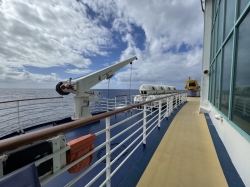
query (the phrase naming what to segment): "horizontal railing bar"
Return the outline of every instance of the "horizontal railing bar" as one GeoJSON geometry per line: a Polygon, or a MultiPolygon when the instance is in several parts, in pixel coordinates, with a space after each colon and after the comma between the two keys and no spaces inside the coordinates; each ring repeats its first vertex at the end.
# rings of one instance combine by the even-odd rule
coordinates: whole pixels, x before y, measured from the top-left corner
{"type": "MultiPolygon", "coordinates": [[[[21,120],[20,123],[22,123],[28,121],[32,119],[42,119],[42,116],[43,117],[47,117],[54,116],[54,114],[50,114],[52,115],[44,115],[32,118],[27,119],[25,120],[21,120]]],[[[45,121],[51,121],[53,119],[63,119],[66,117],[62,117],[58,118],[57,117],[53,118],[47,118],[47,120],[45,120],[43,119],[45,121]]],[[[43,123],[45,123],[44,121],[43,123]]]]}
{"type": "Polygon", "coordinates": [[[155,116],[151,118],[151,119],[146,122],[146,124],[147,124],[157,117],[159,116],[157,115],[155,115],[155,116]]]}
{"type": "Polygon", "coordinates": [[[125,162],[129,157],[130,159],[130,157],[134,152],[141,144],[143,141],[143,140],[139,142],[137,146],[133,149],[127,157],[125,157],[125,159],[121,162],[119,166],[117,166],[117,168],[111,173],[110,177],[111,177],[116,173],[119,168],[120,170],[120,168],[125,162]]]}
{"type": "Polygon", "coordinates": [[[118,126],[126,121],[127,121],[143,113],[143,112],[144,111],[140,112],[134,115],[129,117],[130,118],[126,118],[126,119],[119,122],[111,126],[110,129],[112,129],[118,126]]]}
{"type": "Polygon", "coordinates": [[[46,156],[34,162],[36,167],[37,166],[38,166],[42,163],[52,158],[56,155],[60,154],[69,150],[70,148],[70,146],[68,146],[64,148],[52,153],[52,154],[46,156]]]}
{"type": "MultiPolygon", "coordinates": [[[[92,180],[87,183],[85,186],[88,187],[96,181],[106,171],[107,168],[109,168],[107,166],[105,168],[101,170],[101,172],[98,173],[92,180]]],[[[71,186],[72,184],[68,186],[71,186]]],[[[78,180],[79,180],[79,179],[78,180]]],[[[74,184],[74,183],[73,183],[74,184]]]]}
{"type": "Polygon", "coordinates": [[[96,115],[88,118],[75,121],[48,128],[22,135],[19,136],[6,139],[0,141],[0,154],[4,151],[10,150],[36,141],[48,138],[67,131],[83,126],[87,125],[89,124],[100,120],[117,114],[123,112],[127,111],[134,108],[141,106],[145,104],[165,98],[170,97],[178,94],[172,94],[174,95],[170,95],[144,102],[135,104],[122,108],[107,112],[96,115]]]}
{"type": "MultiPolygon", "coordinates": [[[[43,180],[41,182],[41,186],[42,186],[48,182],[62,173],[78,163],[79,162],[81,161],[96,151],[102,148],[106,143],[105,141],[104,143],[100,145],[93,150],[89,152],[83,156],[79,158],[71,163],[67,165],[63,168],[52,175],[51,175],[43,180]]],[[[107,154],[102,157],[96,162],[92,165],[86,170],[83,172],[85,176],[86,172],[87,173],[93,168],[97,165],[105,158],[106,158],[107,154]]]]}
{"type": "Polygon", "coordinates": [[[110,141],[112,141],[127,131],[142,121],[144,118],[143,118],[139,120],[132,125],[130,125],[130,126],[119,133],[111,138],[110,137],[110,141]]]}
{"type": "MultiPolygon", "coordinates": [[[[146,135],[147,138],[155,128],[159,126],[156,124],[146,135]]],[[[157,121],[156,120],[156,122],[157,122],[157,121]]]]}
{"type": "Polygon", "coordinates": [[[112,166],[115,162],[117,160],[132,146],[143,134],[140,134],[137,138],[128,145],[120,154],[115,157],[117,158],[115,158],[111,161],[110,166],[112,166]]]}
{"type": "Polygon", "coordinates": [[[36,100],[49,99],[62,98],[64,97],[49,97],[47,98],[37,98],[25,99],[13,100],[5,101],[1,101],[0,104],[3,103],[8,103],[12,102],[23,101],[36,100]]]}
{"type": "Polygon", "coordinates": [[[50,102],[36,103],[28,103],[23,105],[19,105],[20,108],[27,106],[41,105],[55,103],[57,103],[61,104],[61,100],[60,103],[58,102],[50,102]]]}
{"type": "Polygon", "coordinates": [[[144,127],[142,126],[140,127],[134,132],[121,142],[118,144],[120,145],[118,145],[109,152],[112,153],[117,149],[120,147],[122,147],[120,146],[124,143],[135,134],[144,127]]]}
{"type": "MultiPolygon", "coordinates": [[[[41,113],[42,112],[43,113],[48,112],[55,111],[58,109],[56,108],[57,109],[52,109],[48,108],[48,109],[40,111],[37,111],[33,113],[29,113],[25,115],[20,115],[19,118],[22,118],[23,117],[32,115],[41,113]]],[[[41,117],[39,116],[37,117],[35,118],[37,118],[41,117]]],[[[55,114],[50,114],[53,115],[55,114]]],[[[46,116],[48,115],[43,115],[46,116]]],[[[21,111],[20,113],[22,113],[21,111]]]]}
{"type": "Polygon", "coordinates": [[[114,96],[117,97],[128,96],[126,95],[122,94],[124,95],[120,94],[122,95],[118,95],[114,96]]]}

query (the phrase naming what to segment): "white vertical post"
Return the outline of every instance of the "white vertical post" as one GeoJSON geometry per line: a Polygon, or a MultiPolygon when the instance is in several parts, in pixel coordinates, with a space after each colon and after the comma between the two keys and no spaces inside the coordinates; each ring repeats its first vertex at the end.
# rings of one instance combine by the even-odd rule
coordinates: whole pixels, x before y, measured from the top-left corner
{"type": "Polygon", "coordinates": [[[125,96],[125,106],[127,106],[127,96],[125,96]]]}
{"type": "Polygon", "coordinates": [[[171,96],[170,101],[170,111],[172,114],[173,110],[173,96],[171,96]]]}
{"type": "Polygon", "coordinates": [[[162,102],[163,101],[159,100],[159,109],[158,122],[158,126],[160,129],[161,117],[161,112],[162,102]]]}
{"type": "Polygon", "coordinates": [[[108,110],[108,97],[107,99],[107,112],[108,110]]]}
{"type": "Polygon", "coordinates": [[[110,162],[111,159],[109,158],[111,157],[110,152],[110,117],[107,117],[106,120],[106,156],[107,154],[106,159],[106,180],[107,178],[106,186],[109,187],[111,186],[111,182],[110,175],[111,171],[110,162]]]}
{"type": "Polygon", "coordinates": [[[115,107],[114,107],[116,110],[116,96],[115,99],[115,107]]]}
{"type": "Polygon", "coordinates": [[[144,105],[143,116],[143,144],[146,145],[146,105],[144,105]]]}
{"type": "Polygon", "coordinates": [[[168,117],[169,115],[169,98],[166,98],[166,110],[165,117],[168,117]]]}
{"type": "Polygon", "coordinates": [[[177,107],[177,103],[178,97],[176,94],[174,98],[175,100],[175,104],[174,109],[178,108],[177,107]]]}
{"type": "MultiPolygon", "coordinates": [[[[50,140],[52,144],[52,148],[53,152],[55,152],[59,150],[60,150],[61,146],[61,140],[60,136],[61,135],[57,136],[51,139],[50,140]]],[[[61,157],[60,155],[56,155],[54,156],[53,157],[53,173],[55,173],[61,169],[61,157]]]]}
{"type": "Polygon", "coordinates": [[[7,160],[8,158],[8,156],[7,155],[4,155],[0,156],[0,179],[4,177],[3,168],[3,162],[7,160]]]}
{"type": "Polygon", "coordinates": [[[181,101],[181,94],[180,93],[178,94],[179,100],[178,104],[180,107],[181,101]]]}
{"type": "Polygon", "coordinates": [[[3,178],[4,174],[3,176],[3,166],[2,162],[3,162],[0,158],[0,179],[3,178]]]}

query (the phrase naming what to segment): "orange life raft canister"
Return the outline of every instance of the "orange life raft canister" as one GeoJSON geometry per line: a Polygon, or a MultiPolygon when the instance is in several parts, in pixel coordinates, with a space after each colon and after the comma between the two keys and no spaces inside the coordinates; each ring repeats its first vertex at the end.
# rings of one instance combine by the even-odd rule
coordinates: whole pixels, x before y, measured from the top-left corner
{"type": "MultiPolygon", "coordinates": [[[[93,134],[88,134],[90,135],[86,135],[71,141],[66,144],[71,147],[69,151],[67,151],[67,164],[69,164],[81,157],[89,152],[94,149],[94,141],[96,136],[93,134]]],[[[93,153],[75,165],[68,169],[68,172],[71,173],[77,173],[90,164],[94,156],[94,153],[93,153]]]]}

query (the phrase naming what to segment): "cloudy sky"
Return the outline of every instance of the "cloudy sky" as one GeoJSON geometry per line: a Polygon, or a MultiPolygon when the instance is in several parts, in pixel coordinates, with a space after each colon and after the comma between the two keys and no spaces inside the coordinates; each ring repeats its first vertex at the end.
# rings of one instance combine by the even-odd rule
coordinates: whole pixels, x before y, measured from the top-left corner
{"type": "MultiPolygon", "coordinates": [[[[146,83],[172,85],[182,90],[186,80],[190,75],[200,81],[201,71],[203,33],[203,13],[201,9],[199,0],[92,0],[0,0],[0,88],[54,88],[57,83],[70,77],[74,78],[85,75],[136,55],[139,59],[132,64],[132,88],[137,89],[141,84],[146,83]]],[[[110,88],[128,88],[131,70],[129,64],[114,75],[110,82],[110,88]]],[[[104,81],[94,88],[107,88],[108,81],[104,81]]]]}

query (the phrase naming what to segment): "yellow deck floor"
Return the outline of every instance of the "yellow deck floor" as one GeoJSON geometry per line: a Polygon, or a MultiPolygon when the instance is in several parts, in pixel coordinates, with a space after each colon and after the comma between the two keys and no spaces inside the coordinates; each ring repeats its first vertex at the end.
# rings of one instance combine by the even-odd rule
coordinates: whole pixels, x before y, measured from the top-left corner
{"type": "Polygon", "coordinates": [[[168,187],[166,186],[175,187],[221,187],[228,186],[217,156],[205,118],[204,114],[198,114],[198,110],[200,101],[199,98],[188,98],[188,103],[181,109],[172,122],[156,150],[140,180],[137,185],[140,187],[168,187]]]}

